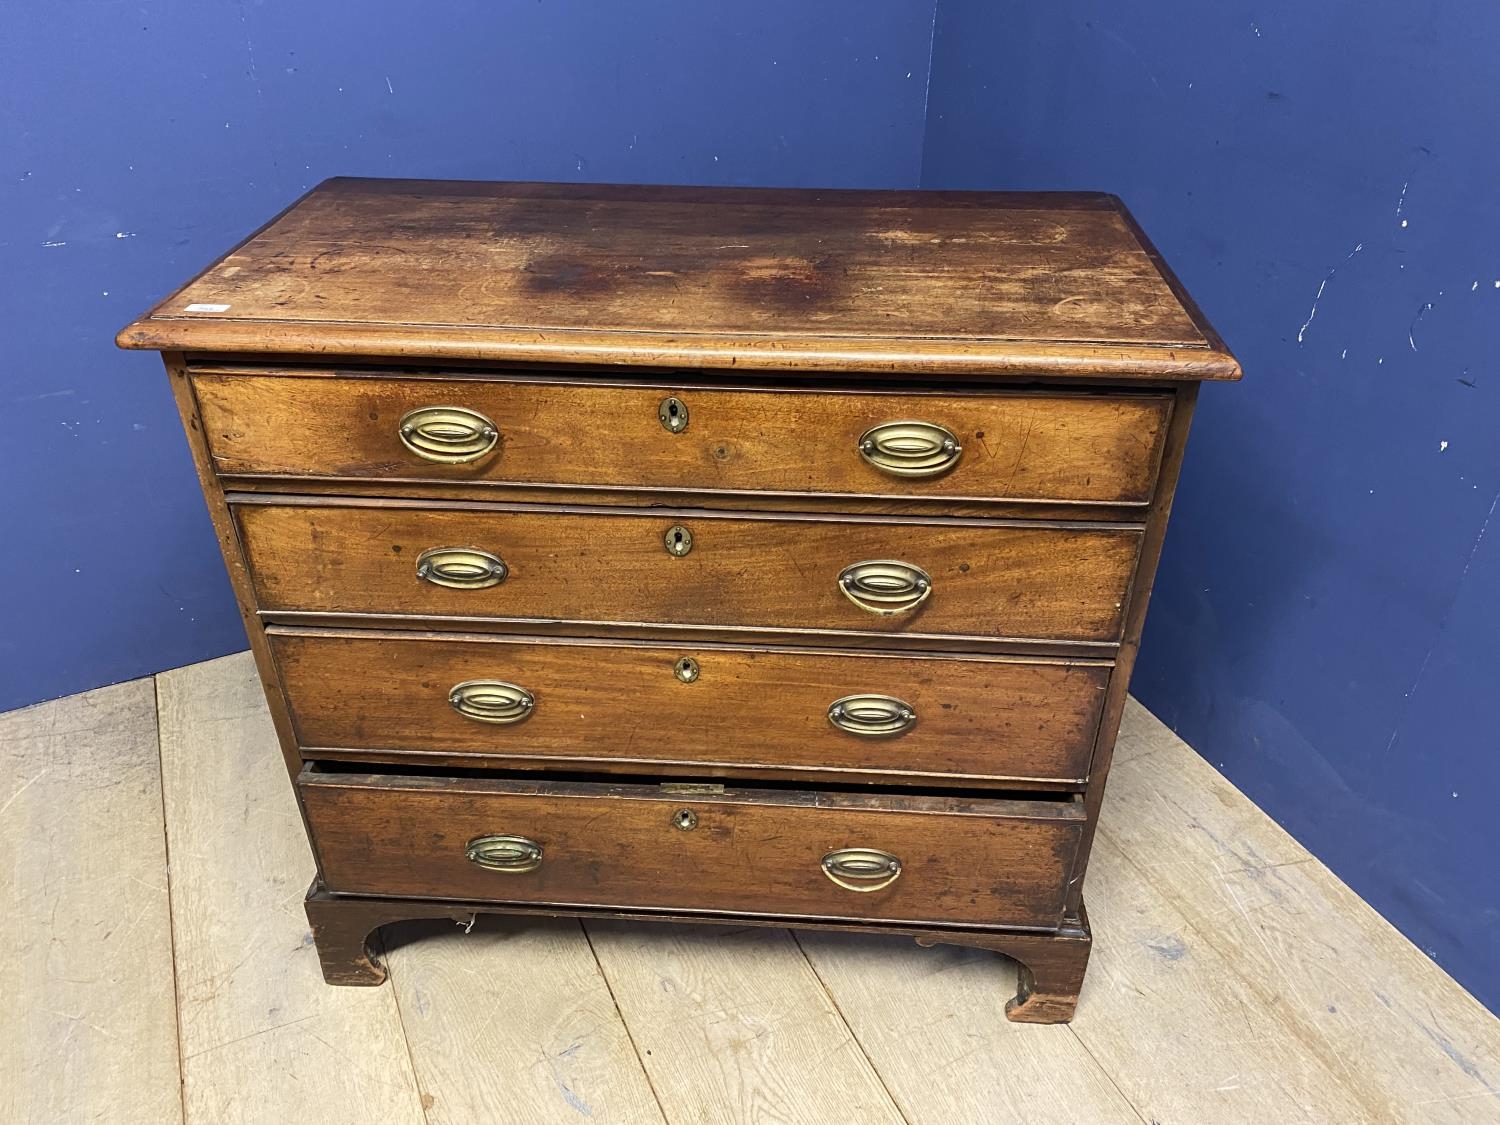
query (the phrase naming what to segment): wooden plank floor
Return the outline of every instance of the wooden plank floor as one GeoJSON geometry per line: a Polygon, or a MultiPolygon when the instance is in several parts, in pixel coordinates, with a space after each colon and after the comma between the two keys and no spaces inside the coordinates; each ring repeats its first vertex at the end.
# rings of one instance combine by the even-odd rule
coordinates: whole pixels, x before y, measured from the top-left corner
{"type": "Polygon", "coordinates": [[[387,928],[391,983],[375,990],[323,986],[299,903],[313,867],[249,658],[242,654],[0,716],[0,852],[9,875],[0,920],[0,1122],[526,1123],[872,1122],[1175,1125],[1278,1122],[1500,1123],[1500,1024],[1175,736],[1136,705],[1128,712],[1088,884],[1096,951],[1075,1022],[1054,1028],[1008,1024],[1000,1011],[1015,982],[1013,965],[991,953],[869,936],[568,921],[484,919],[470,929],[426,921],[387,928]]]}

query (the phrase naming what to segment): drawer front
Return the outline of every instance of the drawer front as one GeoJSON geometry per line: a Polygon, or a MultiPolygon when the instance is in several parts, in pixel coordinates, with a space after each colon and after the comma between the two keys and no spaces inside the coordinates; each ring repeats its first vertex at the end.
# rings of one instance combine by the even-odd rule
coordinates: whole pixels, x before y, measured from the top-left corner
{"type": "Polygon", "coordinates": [[[309,767],[299,782],[324,880],[332,892],[494,901],[901,921],[1044,927],[1057,925],[1083,821],[1081,802],[963,801],[943,798],[748,791],[705,796],[668,794],[655,787],[327,774],[309,767]]]}
{"type": "Polygon", "coordinates": [[[214,462],[220,473],[502,484],[960,500],[1010,500],[1145,505],[1154,489],[1170,406],[1165,395],[1015,392],[962,395],[862,392],[648,388],[448,379],[297,377],[199,372],[193,380],[214,462]]]}
{"type": "Polygon", "coordinates": [[[645,773],[663,765],[696,765],[698,773],[769,768],[927,779],[1080,782],[1086,778],[1110,665],[1100,663],[807,652],[731,646],[678,647],[491,638],[334,635],[271,629],[271,643],[303,747],[481,756],[493,765],[546,765],[645,773]],[[531,705],[505,706],[511,687],[524,693],[531,705]]]}
{"type": "Polygon", "coordinates": [[[1125,598],[1139,551],[1141,532],[1135,527],[857,520],[813,517],[742,518],[695,513],[588,513],[447,506],[240,503],[236,512],[262,610],[415,615],[493,620],[675,625],[1112,643],[1120,636],[1125,598]],[[485,585],[455,585],[474,572],[485,585]],[[861,563],[889,561],[898,567],[861,568],[861,563]]]}

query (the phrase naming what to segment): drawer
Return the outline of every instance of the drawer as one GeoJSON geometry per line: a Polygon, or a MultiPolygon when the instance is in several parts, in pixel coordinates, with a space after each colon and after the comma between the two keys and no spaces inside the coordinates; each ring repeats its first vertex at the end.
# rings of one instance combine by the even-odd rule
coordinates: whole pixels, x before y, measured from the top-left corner
{"type": "Polygon", "coordinates": [[[1020,801],[752,790],[707,794],[667,793],[659,787],[331,773],[309,766],[298,781],[324,882],[332,892],[483,901],[1021,927],[1052,927],[1060,921],[1065,889],[1085,820],[1080,800],[1020,801]]]}
{"type": "Polygon", "coordinates": [[[906,635],[931,638],[1029,639],[1113,644],[1120,636],[1125,601],[1142,537],[1135,525],[1076,525],[970,520],[931,521],[598,510],[570,511],[402,502],[277,504],[240,497],[235,510],[262,611],[443,617],[498,622],[672,625],[813,633],[906,635]]]}
{"type": "Polygon", "coordinates": [[[198,370],[193,380],[214,465],[224,474],[514,485],[960,501],[1005,500],[1145,505],[1154,489],[1170,407],[1168,394],[1021,391],[963,394],[562,384],[538,381],[265,375],[198,370]],[[403,419],[413,430],[403,439],[403,419]]]}
{"type": "Polygon", "coordinates": [[[477,760],[511,768],[548,766],[647,774],[663,768],[721,776],[758,769],[859,779],[1078,783],[1086,779],[1110,665],[1101,662],[1035,661],[1002,657],[955,658],[702,645],[693,647],[469,636],[369,635],[271,628],[270,639],[300,742],[309,757],[360,757],[363,750],[403,752],[475,765],[477,760]]]}

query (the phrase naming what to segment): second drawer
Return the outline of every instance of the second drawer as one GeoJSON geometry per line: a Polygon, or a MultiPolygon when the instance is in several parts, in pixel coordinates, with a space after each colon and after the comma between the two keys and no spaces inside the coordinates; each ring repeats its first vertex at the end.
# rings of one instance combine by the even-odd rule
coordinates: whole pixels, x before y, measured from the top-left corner
{"type": "Polygon", "coordinates": [[[272,628],[269,634],[300,742],[311,756],[361,757],[360,751],[392,752],[419,760],[510,766],[728,775],[762,770],[790,776],[850,774],[856,779],[1078,783],[1086,779],[1110,665],[1102,662],[830,652],[736,646],[676,646],[473,636],[444,637],[272,628]]]}
{"type": "Polygon", "coordinates": [[[238,497],[234,506],[261,607],[265,613],[418,617],[618,629],[664,626],[865,638],[896,635],[936,641],[1055,642],[1113,648],[1118,641],[1142,537],[1139,525],[963,520],[890,520],[811,516],[731,516],[685,511],[574,510],[384,501],[277,502],[238,497]]]}

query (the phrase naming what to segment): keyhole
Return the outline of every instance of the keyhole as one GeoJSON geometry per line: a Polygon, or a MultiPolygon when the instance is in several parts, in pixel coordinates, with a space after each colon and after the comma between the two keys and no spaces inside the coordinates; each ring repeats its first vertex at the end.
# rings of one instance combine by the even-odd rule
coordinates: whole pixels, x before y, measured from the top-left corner
{"type": "Polygon", "coordinates": [[[671,396],[662,400],[659,406],[658,413],[659,420],[662,426],[671,433],[680,433],[687,428],[689,417],[687,404],[675,396],[671,396]]]}
{"type": "Polygon", "coordinates": [[[680,809],[673,816],[673,823],[676,828],[682,831],[690,831],[698,825],[698,818],[696,813],[690,809],[680,809]]]}
{"type": "Polygon", "coordinates": [[[675,557],[683,557],[691,551],[693,544],[693,536],[687,528],[681,525],[674,525],[665,533],[664,540],[665,547],[669,554],[675,557]]]}

